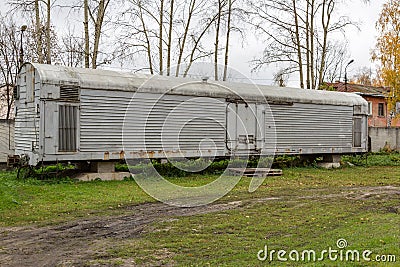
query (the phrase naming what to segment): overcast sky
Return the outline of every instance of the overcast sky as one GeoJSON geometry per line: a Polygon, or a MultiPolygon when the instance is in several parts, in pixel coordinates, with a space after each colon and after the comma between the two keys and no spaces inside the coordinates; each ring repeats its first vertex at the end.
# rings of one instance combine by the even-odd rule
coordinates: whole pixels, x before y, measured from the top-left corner
{"type": "MultiPolygon", "coordinates": [[[[349,78],[361,67],[370,67],[373,72],[376,68],[376,64],[371,62],[371,50],[374,47],[377,35],[375,25],[385,0],[370,0],[370,3],[365,4],[360,0],[349,0],[344,2],[342,9],[342,14],[348,16],[354,21],[359,23],[359,29],[351,26],[347,28],[345,34],[349,44],[349,61],[354,58],[354,62],[349,66],[347,70],[349,78]]],[[[244,48],[236,47],[231,55],[232,61],[232,67],[238,68],[243,73],[250,76],[256,82],[260,83],[271,84],[274,70],[273,66],[266,67],[259,74],[251,74],[250,71],[249,65],[244,63],[250,60],[262,52],[262,44],[258,43],[252,43],[244,48]]],[[[288,86],[299,86],[297,75],[293,74],[289,79],[288,86]]]]}
{"type": "MultiPolygon", "coordinates": [[[[359,30],[355,27],[348,27],[345,34],[349,44],[349,51],[350,55],[349,60],[354,59],[354,63],[348,67],[348,74],[350,77],[356,72],[358,68],[366,66],[375,70],[375,64],[370,61],[370,53],[375,43],[377,35],[375,28],[375,24],[377,20],[383,4],[386,0],[372,0],[367,4],[362,3],[362,0],[351,0],[343,2],[342,14],[348,16],[354,21],[359,22],[359,30]]],[[[244,75],[249,77],[257,83],[271,84],[273,75],[276,70],[276,66],[272,65],[263,69],[257,73],[251,73],[251,68],[249,62],[256,57],[261,55],[263,48],[263,44],[251,37],[245,41],[243,48],[239,43],[235,43],[233,39],[230,57],[230,66],[244,75]]],[[[293,74],[289,79],[289,86],[298,86],[297,75],[293,74]]],[[[6,0],[0,0],[0,9],[2,14],[5,14],[7,9],[6,0]]],[[[61,28],[59,22],[55,22],[57,29],[61,28]]]]}

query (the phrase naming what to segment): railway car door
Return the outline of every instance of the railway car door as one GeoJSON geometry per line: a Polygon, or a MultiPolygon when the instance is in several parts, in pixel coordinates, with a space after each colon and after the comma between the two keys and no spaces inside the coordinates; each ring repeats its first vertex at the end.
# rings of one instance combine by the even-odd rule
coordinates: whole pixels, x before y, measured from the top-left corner
{"type": "Polygon", "coordinates": [[[57,125],[57,115],[58,117],[57,103],[53,101],[42,101],[43,105],[41,117],[44,141],[43,142],[43,152],[44,156],[47,154],[51,155],[55,155],[57,150],[56,139],[57,141],[57,133],[54,126],[57,125]]]}
{"type": "Polygon", "coordinates": [[[252,154],[256,153],[261,149],[263,144],[264,122],[264,116],[265,114],[263,105],[256,104],[236,103],[229,103],[227,107],[227,147],[233,154],[252,154]]]}

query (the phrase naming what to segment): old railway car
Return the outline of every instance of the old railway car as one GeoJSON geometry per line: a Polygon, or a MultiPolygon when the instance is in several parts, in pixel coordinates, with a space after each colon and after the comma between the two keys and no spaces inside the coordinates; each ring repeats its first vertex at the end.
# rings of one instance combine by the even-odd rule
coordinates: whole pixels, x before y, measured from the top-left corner
{"type": "Polygon", "coordinates": [[[272,148],[276,154],[322,155],[367,152],[367,102],[355,94],[244,84],[146,75],[104,70],[85,69],[26,63],[21,69],[15,91],[16,107],[15,136],[15,150],[17,155],[27,155],[30,165],[62,161],[108,161],[119,160],[125,157],[134,158],[150,157],[154,158],[211,156],[225,157],[237,154],[259,154],[272,148]],[[206,149],[199,149],[206,139],[206,149]]]}

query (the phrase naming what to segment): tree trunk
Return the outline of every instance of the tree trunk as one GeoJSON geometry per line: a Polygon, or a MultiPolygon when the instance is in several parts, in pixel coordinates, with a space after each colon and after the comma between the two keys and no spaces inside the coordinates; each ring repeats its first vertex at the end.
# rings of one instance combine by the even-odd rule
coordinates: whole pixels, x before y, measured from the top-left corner
{"type": "Polygon", "coordinates": [[[180,47],[179,52],[177,66],[175,76],[178,77],[179,75],[180,67],[182,62],[184,50],[188,34],[190,26],[191,20],[194,10],[196,2],[196,0],[191,0],[191,3],[189,8],[188,17],[185,28],[184,33],[180,47]]]}
{"type": "Polygon", "coordinates": [[[226,38],[225,55],[224,70],[223,77],[223,81],[226,81],[227,79],[228,64],[229,56],[229,48],[230,40],[231,26],[231,22],[232,4],[232,0],[228,0],[228,10],[227,27],[226,38]]]}
{"type": "Polygon", "coordinates": [[[218,0],[218,14],[216,24],[215,42],[214,57],[214,77],[217,82],[218,80],[218,60],[219,40],[219,36],[222,11],[222,0],[218,0]]]}
{"type": "Polygon", "coordinates": [[[35,33],[37,45],[38,63],[43,63],[43,49],[41,35],[41,26],[40,13],[39,0],[35,0],[35,33]]]}
{"type": "Polygon", "coordinates": [[[310,15],[310,0],[307,0],[306,3],[306,19],[305,23],[306,39],[306,89],[310,89],[311,67],[310,59],[312,51],[311,52],[310,45],[310,15]]]}
{"type": "Polygon", "coordinates": [[[199,35],[199,36],[195,41],[191,51],[189,62],[184,72],[183,77],[186,77],[191,67],[193,62],[195,61],[195,57],[194,56],[197,49],[199,45],[201,40],[215,21],[218,15],[214,16],[199,35]]]}
{"type": "Polygon", "coordinates": [[[164,0],[160,0],[160,6],[159,25],[159,69],[160,75],[163,75],[163,26],[164,0]]]}
{"type": "Polygon", "coordinates": [[[138,3],[139,13],[140,19],[145,37],[146,41],[146,50],[149,64],[149,68],[150,74],[154,74],[152,59],[151,54],[151,45],[149,37],[143,14],[143,9],[141,3],[141,1],[139,0],[138,3]]]}
{"type": "Polygon", "coordinates": [[[321,60],[319,72],[318,87],[318,88],[322,85],[323,81],[323,74],[325,67],[326,56],[328,35],[330,22],[332,12],[334,8],[334,0],[324,0],[322,6],[322,16],[323,36],[323,42],[321,56],[321,60]]]}
{"type": "Polygon", "coordinates": [[[46,32],[46,58],[47,64],[51,64],[51,4],[50,0],[47,0],[47,13],[46,32]]]}
{"type": "Polygon", "coordinates": [[[100,0],[99,4],[98,9],[97,17],[95,23],[95,30],[93,50],[92,63],[92,68],[95,69],[97,68],[97,60],[99,51],[99,47],[102,30],[103,21],[104,21],[105,12],[110,0],[100,0]]]}
{"type": "Polygon", "coordinates": [[[84,36],[85,42],[84,55],[85,68],[89,68],[90,66],[90,47],[89,42],[90,44],[89,35],[89,13],[88,0],[84,0],[84,36]]]}
{"type": "Polygon", "coordinates": [[[174,4],[174,0],[171,0],[169,24],[168,40],[167,51],[167,76],[170,76],[171,60],[172,41],[172,37],[173,21],[174,4]]]}
{"type": "Polygon", "coordinates": [[[315,14],[314,16],[315,8],[315,0],[311,0],[310,27],[310,71],[311,85],[311,89],[316,89],[316,79],[314,71],[315,68],[314,63],[314,52],[315,54],[314,47],[314,30],[315,25],[314,27],[315,14]]]}
{"type": "Polygon", "coordinates": [[[302,57],[301,50],[301,46],[299,32],[299,27],[297,9],[296,4],[296,0],[292,0],[294,14],[295,22],[295,31],[296,45],[298,61],[299,70],[300,86],[300,87],[304,89],[304,85],[303,68],[302,57]]]}

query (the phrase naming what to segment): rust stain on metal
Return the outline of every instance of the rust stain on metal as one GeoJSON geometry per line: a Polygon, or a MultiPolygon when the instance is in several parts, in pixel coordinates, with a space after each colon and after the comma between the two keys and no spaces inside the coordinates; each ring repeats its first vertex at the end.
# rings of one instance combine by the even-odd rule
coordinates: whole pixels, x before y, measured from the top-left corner
{"type": "Polygon", "coordinates": [[[109,160],[110,158],[110,153],[109,152],[105,152],[104,155],[104,160],[109,160]]]}

